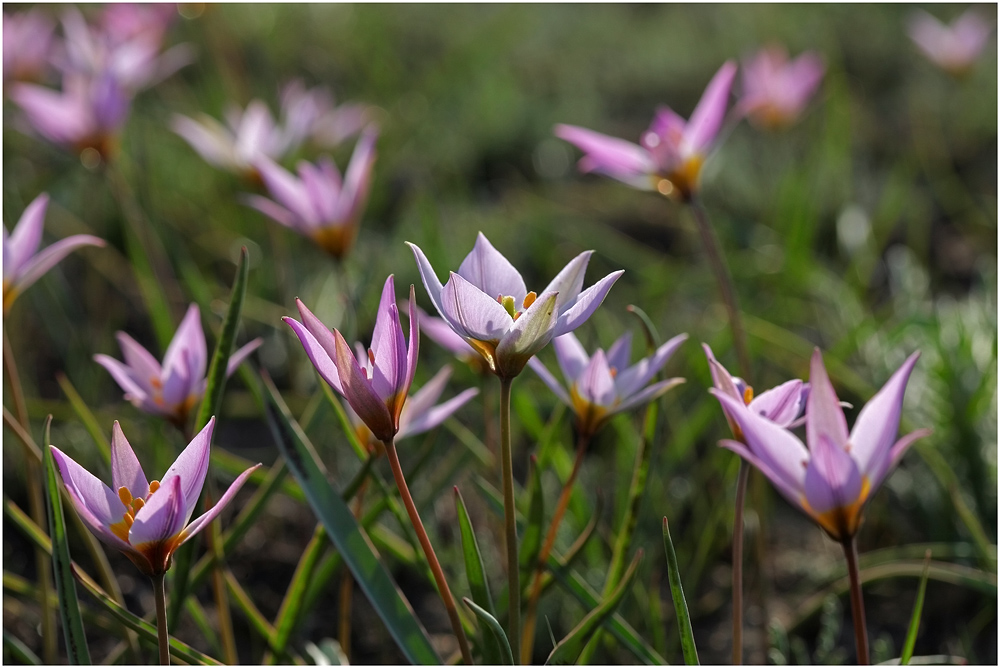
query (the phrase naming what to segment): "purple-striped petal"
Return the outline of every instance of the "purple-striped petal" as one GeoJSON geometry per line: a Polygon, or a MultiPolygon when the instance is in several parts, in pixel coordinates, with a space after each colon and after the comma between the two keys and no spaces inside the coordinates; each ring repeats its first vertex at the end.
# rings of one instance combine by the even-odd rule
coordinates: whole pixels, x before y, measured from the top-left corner
{"type": "Polygon", "coordinates": [[[199,497],[207,474],[210,458],[210,449],[215,420],[214,415],[201,431],[196,435],[166,472],[161,480],[161,487],[166,486],[168,482],[175,478],[179,478],[180,482],[179,490],[183,496],[183,509],[186,514],[183,519],[185,525],[196,505],[199,497]]]}
{"type": "Polygon", "coordinates": [[[573,332],[553,338],[553,346],[562,374],[569,384],[576,383],[590,361],[590,357],[573,332]]]}
{"type": "Polygon", "coordinates": [[[513,322],[512,317],[496,299],[486,294],[459,274],[452,272],[448,282],[441,291],[442,314],[458,333],[469,339],[498,342],[511,329],[513,322]]]}
{"type": "MultiPolygon", "coordinates": [[[[563,386],[537,357],[533,357],[528,361],[528,365],[565,405],[572,407],[573,403],[563,386]]],[[[554,340],[559,342],[560,337],[554,340]]]]}
{"type": "Polygon", "coordinates": [[[375,437],[384,442],[391,440],[397,431],[394,420],[382,398],[373,390],[371,382],[366,378],[350,348],[339,331],[334,330],[337,348],[336,364],[343,388],[343,394],[351,406],[372,432],[375,437]]]}
{"type": "Polygon", "coordinates": [[[112,476],[112,491],[116,492],[122,487],[127,488],[133,498],[145,498],[149,491],[149,484],[140,464],[133,450],[122,431],[119,423],[116,419],[113,425],[112,433],[111,452],[112,476]]]}
{"type": "Polygon", "coordinates": [[[494,248],[482,232],[479,232],[473,249],[462,262],[457,273],[474,286],[492,298],[512,296],[518,306],[522,303],[527,293],[524,281],[520,274],[506,258],[494,248]]]}
{"type": "Polygon", "coordinates": [[[239,475],[222,496],[210,509],[189,524],[184,531],[184,535],[183,539],[179,544],[185,543],[198,533],[214,519],[215,519],[232,499],[254,471],[261,467],[260,462],[245,471],[239,475]]]}
{"type": "Polygon", "coordinates": [[[336,364],[325,348],[317,340],[304,325],[290,317],[286,316],[281,319],[290,326],[299,339],[308,357],[322,378],[340,394],[344,394],[336,364]]]}
{"type": "Polygon", "coordinates": [[[584,323],[601,304],[613,285],[625,271],[619,270],[608,275],[580,294],[572,305],[567,309],[564,305],[555,328],[555,336],[562,335],[572,331],[584,323]]]}
{"type": "Polygon", "coordinates": [[[802,413],[804,408],[803,382],[797,379],[793,379],[764,392],[752,400],[748,407],[752,411],[787,429],[802,413]]]}
{"type": "Polygon", "coordinates": [[[736,63],[728,60],[712,78],[690,118],[684,133],[686,148],[696,154],[705,154],[718,133],[725,115],[731,86],[737,71],[736,63]]]}
{"type": "Polygon", "coordinates": [[[851,455],[857,463],[861,473],[871,478],[887,469],[890,459],[890,450],[896,440],[906,385],[920,354],[918,350],[910,355],[902,365],[860,411],[850,435],[851,455]]]}
{"type": "Polygon", "coordinates": [[[810,394],[807,402],[806,425],[807,441],[811,446],[823,437],[829,438],[833,444],[841,448],[845,446],[848,440],[848,433],[846,419],[823,364],[821,353],[817,347],[814,351],[811,361],[810,376],[810,394]]]}
{"type": "Polygon", "coordinates": [[[20,273],[16,280],[16,284],[19,290],[24,290],[42,276],[74,250],[84,246],[93,246],[102,247],[106,245],[103,239],[90,235],[74,235],[50,245],[28,260],[20,269],[20,273]]]}

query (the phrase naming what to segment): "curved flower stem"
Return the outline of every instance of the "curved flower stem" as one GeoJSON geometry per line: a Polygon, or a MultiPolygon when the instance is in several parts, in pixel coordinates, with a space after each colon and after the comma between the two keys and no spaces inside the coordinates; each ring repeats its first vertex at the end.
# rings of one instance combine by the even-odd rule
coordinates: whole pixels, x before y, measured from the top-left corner
{"type": "Polygon", "coordinates": [[[741,375],[749,383],[752,377],[750,359],[736,295],[728,267],[706,212],[697,199],[692,199],[689,205],[697,225],[703,246],[717,280],[728,316],[741,375]]]}
{"type": "Polygon", "coordinates": [[[577,440],[577,449],[574,464],[563,488],[556,507],[544,542],[539,552],[535,565],[531,591],[526,607],[521,656],[521,664],[530,665],[533,646],[537,604],[542,590],[542,577],[557,535],[560,524],[569,504],[574,483],[579,471],[590,440],[589,436],[580,431],[577,440]]]}
{"type": "Polygon", "coordinates": [[[433,574],[441,597],[445,606],[460,648],[463,659],[466,665],[473,665],[470,649],[456,606],[438,559],[430,542],[415,505],[408,489],[393,441],[389,440],[383,442],[393,475],[409,517],[433,574]]]}
{"type": "Polygon", "coordinates": [[[167,626],[167,615],[164,582],[164,575],[151,576],[154,591],[156,611],[158,640],[160,663],[162,665],[170,665],[169,638],[167,626]]]}
{"type": "Polygon", "coordinates": [[[508,576],[509,612],[508,637],[513,657],[520,657],[520,592],[518,544],[514,499],[510,423],[510,411],[512,378],[500,377],[500,432],[502,479],[508,576]]]}
{"type": "Polygon", "coordinates": [[[869,654],[864,605],[859,574],[857,544],[853,536],[842,543],[847,563],[850,585],[850,594],[856,642],[858,665],[869,665],[869,654]]]}
{"type": "Polygon", "coordinates": [[[737,484],[734,517],[732,556],[732,569],[733,637],[732,660],[733,665],[741,665],[743,661],[743,644],[742,640],[743,628],[742,620],[743,606],[742,578],[743,564],[743,537],[744,533],[743,512],[750,470],[750,465],[741,457],[737,484]]]}
{"type": "MultiPolygon", "coordinates": [[[[736,295],[729,270],[715,233],[706,212],[698,199],[692,198],[689,203],[692,214],[696,222],[704,249],[716,278],[727,312],[741,376],[747,383],[751,382],[752,373],[750,359],[736,295]]],[[[742,663],[743,608],[742,601],[742,571],[744,498],[749,474],[749,466],[741,460],[734,514],[733,555],[732,575],[733,617],[733,664],[742,663]]]]}

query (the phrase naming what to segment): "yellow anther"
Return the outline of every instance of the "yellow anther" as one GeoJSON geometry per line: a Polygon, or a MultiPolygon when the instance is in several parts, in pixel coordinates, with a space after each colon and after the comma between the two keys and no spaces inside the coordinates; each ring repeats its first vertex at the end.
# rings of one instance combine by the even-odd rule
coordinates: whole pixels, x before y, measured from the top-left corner
{"type": "Polygon", "coordinates": [[[133,514],[136,514],[144,505],[144,500],[140,498],[135,498],[132,502],[133,514]]]}
{"type": "Polygon", "coordinates": [[[516,315],[515,302],[514,298],[511,296],[504,296],[500,302],[503,307],[507,311],[511,318],[515,318],[516,315]]]}
{"type": "Polygon", "coordinates": [[[156,480],[149,482],[149,487],[150,495],[158,490],[160,486],[160,482],[156,480]]]}
{"type": "Polygon", "coordinates": [[[753,399],[754,394],[752,387],[747,386],[744,391],[743,396],[744,404],[749,405],[753,399]]]}
{"type": "Polygon", "coordinates": [[[526,309],[530,307],[537,299],[537,294],[533,291],[528,292],[523,301],[523,308],[526,309]]]}
{"type": "Polygon", "coordinates": [[[612,378],[616,378],[618,371],[616,367],[610,367],[609,370],[610,375],[612,378]]]}
{"type": "Polygon", "coordinates": [[[134,522],[134,517],[131,513],[127,512],[123,516],[123,520],[126,526],[130,528],[134,522]]]}
{"type": "Polygon", "coordinates": [[[127,507],[131,505],[133,498],[130,492],[127,487],[121,486],[118,491],[118,495],[123,504],[127,507]]]}

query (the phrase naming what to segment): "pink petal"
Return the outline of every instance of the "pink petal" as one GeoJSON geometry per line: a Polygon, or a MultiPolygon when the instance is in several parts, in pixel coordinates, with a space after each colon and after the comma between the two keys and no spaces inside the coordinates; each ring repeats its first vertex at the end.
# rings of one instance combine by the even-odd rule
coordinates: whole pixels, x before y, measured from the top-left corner
{"type": "Polygon", "coordinates": [[[512,317],[496,299],[486,294],[459,274],[452,272],[448,282],[441,291],[442,314],[457,332],[466,338],[483,341],[499,341],[511,328],[513,324],[512,317]]]}
{"type": "Polygon", "coordinates": [[[126,398],[136,404],[143,404],[150,403],[149,390],[138,383],[131,368],[127,367],[119,361],[106,355],[98,354],[92,359],[107,370],[125,393],[126,398]]]}
{"type": "Polygon", "coordinates": [[[190,523],[184,531],[184,537],[180,544],[185,543],[198,533],[214,519],[215,519],[232,499],[250,476],[255,471],[261,466],[260,462],[240,474],[237,478],[216,503],[205,513],[190,523]]]}
{"type": "Polygon", "coordinates": [[[604,407],[611,407],[617,397],[613,380],[604,350],[598,349],[591,358],[587,367],[581,375],[575,385],[582,398],[593,404],[604,407]]]}
{"type": "Polygon", "coordinates": [[[590,358],[586,351],[575,335],[572,332],[553,338],[553,347],[562,373],[568,384],[572,385],[578,381],[581,375],[590,362],[590,358]]]}
{"type": "Polygon", "coordinates": [[[397,428],[392,415],[381,397],[373,390],[371,382],[366,378],[343,336],[338,331],[334,330],[337,347],[336,363],[343,387],[343,394],[351,406],[372,432],[375,437],[384,442],[391,440],[395,435],[397,428]]]}
{"type": "Polygon", "coordinates": [[[910,355],[903,364],[860,411],[850,435],[851,453],[863,475],[871,477],[887,469],[890,461],[890,450],[896,440],[905,390],[910,375],[920,355],[919,350],[910,355]]]}
{"type": "Polygon", "coordinates": [[[601,304],[613,285],[625,271],[619,270],[608,275],[580,294],[572,304],[567,307],[562,305],[555,329],[555,336],[559,336],[572,331],[584,323],[601,304]]]}
{"type": "Polygon", "coordinates": [[[95,246],[102,247],[106,245],[102,239],[89,235],[74,235],[49,246],[30,259],[21,268],[21,273],[16,282],[19,290],[23,290],[33,283],[74,250],[84,246],[95,246]]]}
{"type": "Polygon", "coordinates": [[[5,243],[5,250],[9,255],[5,257],[4,276],[17,276],[28,261],[36,253],[41,241],[45,216],[49,198],[47,194],[41,193],[25,209],[13,231],[5,243]]]}
{"type": "Polygon", "coordinates": [[[571,306],[580,294],[583,286],[586,269],[593,251],[586,251],[581,253],[568,263],[544,289],[542,293],[554,292],[558,293],[557,308],[560,312],[571,306]]]}
{"type": "Polygon", "coordinates": [[[804,383],[796,378],[764,392],[752,400],[748,407],[752,411],[774,422],[780,426],[787,428],[802,414],[804,407],[802,387],[804,383]]]}
{"type": "Polygon", "coordinates": [[[118,421],[114,421],[111,446],[112,482],[112,491],[116,491],[123,487],[128,489],[133,498],[145,498],[149,491],[149,484],[132,448],[123,433],[118,421]]]}
{"type": "Polygon", "coordinates": [[[554,127],[554,135],[573,144],[586,153],[579,164],[580,170],[584,172],[596,171],[631,183],[639,177],[654,173],[656,166],[648,152],[639,145],[576,126],[560,124],[554,127]]]}
{"type": "Polygon", "coordinates": [[[260,195],[245,195],[240,198],[244,203],[256,209],[280,224],[297,232],[305,234],[310,230],[309,226],[300,221],[299,217],[277,203],[260,195]]]}
{"type": "Polygon", "coordinates": [[[660,371],[677,349],[688,338],[687,334],[681,334],[672,338],[657,348],[653,355],[641,360],[631,367],[618,373],[615,382],[619,396],[623,398],[628,397],[642,388],[660,371]]]}
{"type": "Polygon", "coordinates": [[[342,220],[352,220],[359,216],[366,202],[370,188],[374,163],[376,158],[375,143],[378,133],[373,126],[364,132],[355,149],[345,175],[338,208],[335,214],[335,219],[342,220]]]}
{"type": "Polygon", "coordinates": [[[811,389],[807,404],[806,421],[806,436],[811,448],[822,437],[829,438],[833,444],[842,449],[848,442],[847,423],[835,392],[824,367],[821,354],[818,348],[814,352],[811,360],[810,379],[811,389]]]}
{"type": "Polygon", "coordinates": [[[301,222],[304,228],[313,229],[319,226],[319,219],[310,203],[308,194],[303,183],[266,156],[262,154],[255,157],[252,164],[258,171],[268,191],[275,200],[295,215],[301,222]]]}
{"type": "MultiPolygon", "coordinates": [[[[541,379],[558,398],[567,406],[572,407],[573,403],[565,388],[559,382],[541,361],[536,356],[528,360],[528,365],[541,379]]],[[[559,337],[554,340],[558,342],[561,337],[559,337]]]]}
{"type": "Polygon", "coordinates": [[[211,441],[215,423],[214,415],[205,426],[192,440],[167,471],[161,481],[161,486],[165,486],[173,479],[178,478],[180,482],[179,490],[183,496],[183,508],[184,514],[182,526],[186,524],[196,506],[203,487],[209,466],[211,441]]]}
{"type": "Polygon", "coordinates": [[[473,249],[463,261],[458,271],[459,275],[488,296],[494,299],[498,297],[511,296],[515,301],[515,307],[519,308],[527,293],[523,279],[520,274],[506,258],[494,248],[483,234],[479,232],[473,249]]]}
{"type": "Polygon", "coordinates": [[[248,343],[232,353],[228,361],[226,373],[227,377],[233,374],[243,361],[254,351],[262,345],[263,339],[258,337],[248,343]]]}
{"type": "Polygon", "coordinates": [[[177,476],[165,478],[160,488],[150,496],[141,509],[136,513],[134,521],[129,531],[129,543],[140,552],[152,551],[154,546],[175,536],[185,527],[189,513],[185,505],[184,493],[181,486],[182,482],[177,476]]]}
{"type": "Polygon", "coordinates": [[[705,154],[718,133],[724,119],[730,91],[737,69],[736,63],[728,60],[713,77],[692,114],[685,130],[685,143],[692,153],[705,154]]]}
{"type": "Polygon", "coordinates": [[[607,355],[609,365],[620,372],[629,366],[631,352],[632,332],[627,330],[623,335],[616,340],[608,350],[607,355]]]}
{"type": "Polygon", "coordinates": [[[125,363],[130,367],[137,380],[141,382],[145,380],[143,386],[148,390],[153,379],[161,376],[161,366],[151,353],[125,332],[117,332],[116,337],[123,354],[125,363]]]}
{"type": "Polygon", "coordinates": [[[213,166],[230,169],[236,167],[233,151],[233,138],[227,129],[214,119],[204,116],[200,123],[190,118],[177,114],[171,122],[171,129],[185,140],[204,160],[213,166]]]}
{"type": "Polygon", "coordinates": [[[862,490],[862,477],[854,460],[841,446],[833,442],[827,435],[822,434],[817,441],[810,441],[810,458],[805,477],[805,492],[810,508],[819,515],[838,508],[848,508],[858,500],[862,490]]]}
{"type": "Polygon", "coordinates": [[[426,410],[419,414],[413,413],[411,418],[409,418],[405,428],[401,426],[400,430],[396,437],[398,439],[423,433],[439,425],[479,392],[478,388],[469,388],[450,400],[426,410]]]}
{"type": "Polygon", "coordinates": [[[323,379],[340,394],[344,394],[336,364],[325,348],[316,339],[305,326],[292,318],[286,316],[281,319],[292,328],[303,346],[308,357],[323,379]]]}
{"type": "MultiPolygon", "coordinates": [[[[406,242],[412,250],[416,260],[423,284],[433,304],[440,315],[444,316],[445,310],[443,306],[442,297],[443,286],[422,250],[413,243],[406,242]]],[[[461,335],[463,334],[457,330],[455,331],[461,335]]]]}
{"type": "MultiPolygon", "coordinates": [[[[794,483],[774,470],[766,461],[757,456],[744,444],[734,440],[727,439],[719,442],[719,446],[730,450],[740,456],[763,473],[790,504],[799,509],[805,510],[802,505],[802,499],[804,495],[804,490],[801,483],[794,483]]],[[[802,477],[804,482],[804,471],[802,477]]]]}
{"type": "Polygon", "coordinates": [[[409,333],[409,341],[406,360],[407,370],[404,385],[401,389],[402,399],[406,397],[412,385],[418,358],[420,337],[419,334],[419,319],[416,314],[415,293],[415,287],[411,283],[408,305],[409,333]]]}
{"type": "Polygon", "coordinates": [[[674,387],[684,383],[686,380],[682,378],[672,378],[655,383],[628,398],[626,398],[609,413],[614,414],[627,411],[634,407],[645,404],[659,397],[674,387]]]}
{"type": "Polygon", "coordinates": [[[200,318],[200,311],[197,304],[191,304],[166,351],[162,366],[164,401],[171,405],[183,402],[194,390],[205,376],[207,348],[200,318]]]}
{"type": "Polygon", "coordinates": [[[59,468],[62,479],[77,512],[95,535],[109,545],[123,551],[133,551],[128,543],[117,537],[108,527],[121,520],[125,512],[124,506],[116,493],[112,492],[106,485],[54,446],[50,446],[54,460],[59,468]]]}
{"type": "MultiPolygon", "coordinates": [[[[451,366],[444,366],[423,387],[407,400],[403,415],[418,416],[431,408],[441,395],[452,373],[451,366]]],[[[401,426],[403,419],[401,416],[401,426]]]]}
{"type": "Polygon", "coordinates": [[[384,285],[378,309],[371,347],[375,360],[371,376],[371,387],[383,402],[390,402],[394,405],[407,377],[407,348],[395,300],[393,275],[389,275],[384,285]]]}

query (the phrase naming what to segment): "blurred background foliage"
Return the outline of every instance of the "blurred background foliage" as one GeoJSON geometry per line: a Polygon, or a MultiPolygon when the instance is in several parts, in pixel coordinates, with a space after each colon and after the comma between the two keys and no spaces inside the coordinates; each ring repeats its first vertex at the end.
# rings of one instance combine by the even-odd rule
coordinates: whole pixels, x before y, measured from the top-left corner
{"type": "MultiPolygon", "coordinates": [[[[138,97],[122,137],[119,167],[162,247],[164,285],[175,325],[191,301],[202,303],[204,322],[220,323],[240,246],[248,245],[252,262],[242,338],[265,337],[257,357],[299,415],[318,386],[311,365],[280,319],[300,296],[328,325],[367,334],[385,275],[395,272],[397,285],[417,284],[417,301],[430,308],[405,239],[421,245],[437,268],[457,267],[481,229],[537,289],[579,251],[596,248],[587,282],[618,268],[627,270],[601,309],[577,334],[589,350],[639,326],[625,306],[644,308],[664,339],[684,331],[692,336],[666,370],[689,381],[666,396],[634,545],[647,554],[622,614],[667,660],[680,661],[660,539],[660,516],[668,515],[704,663],[726,661],[729,653],[729,551],[737,457],[714,446],[727,433],[699,343],[705,340],[731,369],[736,361],[717,290],[685,207],[576,170],[577,151],[551,134],[555,122],[572,123],[636,141],[662,103],[687,116],[718,65],[769,43],[819,51],[828,69],[819,93],[798,125],[776,133],[734,123],[703,174],[703,200],[728,257],[745,317],[759,391],[806,372],[812,347],[821,347],[841,399],[858,409],[914,349],[923,352],[906,394],[903,430],[932,426],[870,505],[858,544],[868,564],[920,559],[926,543],[944,560],[993,572],[992,590],[931,581],[917,654],[961,655],[973,662],[996,662],[997,396],[997,64],[990,50],[963,79],[952,78],[922,58],[903,30],[911,6],[684,5],[258,5],[185,6],[168,39],[195,45],[198,60],[138,97]],[[255,186],[209,166],[167,126],[173,114],[221,116],[226,105],[261,97],[275,110],[279,86],[292,78],[330,86],[339,101],[361,101],[381,107],[375,182],[356,246],[340,272],[323,252],[240,202],[255,186]]],[[[123,330],[162,355],[126,252],[122,217],[100,168],[86,169],[77,157],[15,129],[16,108],[4,102],[3,218],[9,229],[38,192],[51,193],[46,240],[86,231],[109,240],[109,249],[84,251],[66,260],[23,295],[4,322],[19,364],[34,424],[54,413],[53,442],[97,471],[100,459],[55,379],[64,372],[96,414],[105,433],[118,418],[143,461],[162,470],[182,444],[170,428],[132,408],[92,354],[119,354],[113,332],[123,330]]],[[[752,474],[747,516],[747,660],[849,662],[852,644],[847,605],[822,593],[844,573],[837,547],[752,474]]],[[[427,459],[410,483],[458,596],[465,586],[450,487],[457,483],[470,502],[495,592],[503,583],[499,524],[474,481],[500,482],[448,429],[400,446],[404,468],[427,459]]],[[[631,477],[641,414],[617,417],[595,442],[556,547],[563,552],[599,509],[598,529],[575,567],[599,592],[631,477]]],[[[278,497],[229,562],[267,618],[272,618],[315,520],[307,506],[278,497]]],[[[537,377],[527,371],[515,384],[515,472],[522,485],[537,442],[550,432],[558,445],[542,478],[550,510],[571,462],[570,422],[537,377]]],[[[917,586],[913,576],[867,584],[868,626],[877,653],[898,657],[917,586]]],[[[277,454],[241,381],[229,384],[216,444],[247,459],[272,462],[277,454]]],[[[443,609],[410,550],[388,548],[401,529],[388,518],[376,543],[430,631],[448,636],[443,609]]],[[[358,467],[325,403],[308,431],[341,486],[358,467]]],[[[356,594],[355,662],[400,660],[380,630],[356,594]]],[[[495,425],[496,382],[486,377],[483,394],[456,418],[484,442],[495,425]]],[[[587,612],[564,592],[543,596],[539,614],[560,638],[587,612]]],[[[336,596],[333,585],[298,631],[296,647],[334,635],[336,596]]],[[[425,338],[416,385],[449,362],[457,367],[451,392],[481,380],[425,338]]],[[[4,494],[24,497],[18,452],[4,431],[4,494]]],[[[5,594],[4,625],[37,645],[31,606],[11,607],[5,594]]],[[[15,566],[26,547],[4,520],[4,564],[30,577],[32,565],[15,566]]],[[[243,660],[258,660],[260,644],[237,617],[243,660]]],[[[144,582],[123,585],[135,611],[152,608],[144,582]]],[[[634,657],[610,640],[595,656],[599,662],[634,662],[634,657]]],[[[212,649],[188,628],[177,633],[196,648],[212,649]]],[[[930,11],[947,20],[965,8],[943,5],[930,11]]],[[[536,660],[550,651],[541,622],[536,660]]],[[[345,166],[353,141],[332,153],[345,166]]],[[[319,153],[307,145],[298,157],[314,159],[319,153]]],[[[996,7],[980,8],[995,26],[996,7]]]]}

